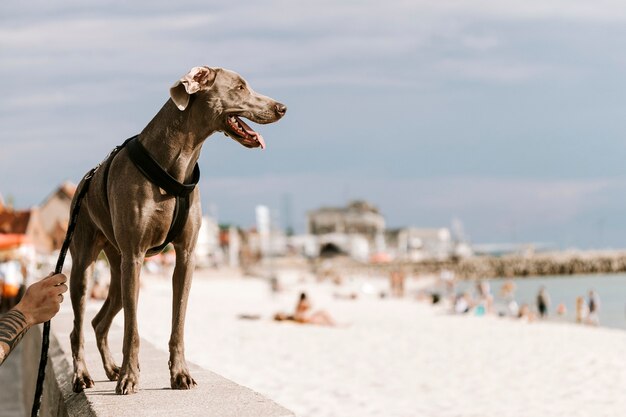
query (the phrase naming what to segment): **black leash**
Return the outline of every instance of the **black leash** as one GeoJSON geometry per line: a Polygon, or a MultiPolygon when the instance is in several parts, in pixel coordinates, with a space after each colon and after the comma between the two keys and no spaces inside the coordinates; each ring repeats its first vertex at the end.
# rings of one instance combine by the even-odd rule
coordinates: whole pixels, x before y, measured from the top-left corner
{"type": "MultiPolygon", "coordinates": [[[[72,209],[67,231],[56,265],[55,274],[61,273],[76,225],[82,201],[89,187],[92,178],[102,164],[107,163],[105,170],[105,177],[108,176],[108,170],[113,158],[122,148],[127,147],[129,157],[142,174],[150,181],[164,190],[169,194],[175,196],[176,200],[174,216],[165,240],[162,244],[149,250],[147,255],[152,256],[162,251],[182,230],[187,220],[190,204],[190,195],[199,181],[200,173],[198,164],[195,165],[191,183],[180,183],[162,168],[137,139],[138,135],[128,139],[121,145],[115,147],[100,165],[99,164],[86,174],[81,182],[83,184],[76,197],[76,203],[72,209]]],[[[38,417],[45,376],[45,370],[48,358],[50,326],[50,321],[46,321],[43,326],[42,347],[35,394],[31,413],[31,417],[38,417]]]]}
{"type": "MultiPolygon", "coordinates": [[[[82,200],[88,189],[92,178],[100,165],[98,165],[86,174],[83,180],[83,185],[77,197],[75,205],[72,210],[67,232],[58,258],[55,270],[55,275],[62,272],[63,266],[74,231],[79,213],[82,200]]],[[[45,370],[48,358],[50,326],[50,321],[44,322],[42,337],[42,347],[36,387],[31,414],[31,417],[37,417],[39,414],[39,410],[41,403],[41,398],[43,390],[43,384],[45,376],[45,370]]]]}

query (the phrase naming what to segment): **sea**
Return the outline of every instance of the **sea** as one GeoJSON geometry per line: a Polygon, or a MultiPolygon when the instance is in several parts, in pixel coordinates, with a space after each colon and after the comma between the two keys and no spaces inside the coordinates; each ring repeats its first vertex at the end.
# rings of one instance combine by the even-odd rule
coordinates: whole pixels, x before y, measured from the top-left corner
{"type": "MultiPolygon", "coordinates": [[[[587,304],[590,290],[595,290],[599,296],[600,300],[599,318],[601,326],[626,330],[626,274],[618,274],[604,275],[549,276],[515,278],[511,279],[516,285],[515,298],[519,305],[526,303],[535,308],[537,295],[540,288],[544,285],[550,297],[551,301],[549,319],[575,323],[575,301],[578,296],[583,296],[587,304]],[[567,309],[567,313],[560,317],[555,313],[556,307],[559,303],[564,303],[567,309]]],[[[497,305],[501,286],[509,279],[489,279],[491,293],[495,295],[497,305]]],[[[463,291],[474,289],[475,282],[464,281],[459,284],[458,290],[463,291]]]]}

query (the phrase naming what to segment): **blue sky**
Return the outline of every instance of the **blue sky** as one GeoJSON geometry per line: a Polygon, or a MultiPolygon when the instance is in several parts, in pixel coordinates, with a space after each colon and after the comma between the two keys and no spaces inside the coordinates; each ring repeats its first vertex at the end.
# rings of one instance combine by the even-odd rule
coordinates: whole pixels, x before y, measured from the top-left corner
{"type": "Polygon", "coordinates": [[[625,90],[626,3],[615,1],[543,0],[411,1],[154,1],[126,2],[36,1],[2,3],[0,12],[0,194],[12,196],[19,208],[39,203],[56,184],[68,179],[76,182],[114,146],[141,130],[167,99],[169,86],[194,65],[229,67],[243,75],[256,90],[288,104],[288,114],[280,123],[259,128],[269,145],[266,151],[248,150],[219,134],[208,139],[203,149],[201,189],[205,210],[216,206],[220,221],[252,225],[255,204],[262,203],[281,211],[288,194],[295,228],[304,230],[305,212],[321,205],[339,205],[358,197],[378,204],[391,226],[445,227],[458,217],[474,242],[542,241],[565,247],[626,247],[625,90]]]}

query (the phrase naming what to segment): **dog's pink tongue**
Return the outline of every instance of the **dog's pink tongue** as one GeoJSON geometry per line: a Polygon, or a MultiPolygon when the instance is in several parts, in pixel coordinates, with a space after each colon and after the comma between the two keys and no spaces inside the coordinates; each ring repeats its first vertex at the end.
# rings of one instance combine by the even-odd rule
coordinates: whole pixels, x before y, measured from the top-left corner
{"type": "Polygon", "coordinates": [[[265,149],[266,145],[264,140],[261,134],[256,132],[254,132],[256,136],[256,138],[259,142],[262,149],[265,149]]]}
{"type": "Polygon", "coordinates": [[[265,149],[266,145],[263,138],[261,134],[258,133],[251,128],[244,122],[239,118],[237,117],[238,121],[245,131],[250,135],[256,138],[257,141],[259,142],[262,149],[265,149]]]}

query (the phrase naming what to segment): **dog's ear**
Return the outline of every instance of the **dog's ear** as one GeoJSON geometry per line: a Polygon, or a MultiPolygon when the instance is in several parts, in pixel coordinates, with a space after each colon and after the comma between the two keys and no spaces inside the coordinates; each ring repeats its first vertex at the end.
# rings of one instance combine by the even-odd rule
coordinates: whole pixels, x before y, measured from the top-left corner
{"type": "Polygon", "coordinates": [[[210,88],[214,83],[216,75],[216,70],[205,66],[201,67],[194,67],[185,75],[180,80],[176,81],[170,89],[170,95],[173,101],[181,111],[185,110],[189,103],[190,95],[195,93],[204,88],[210,88]]]}

